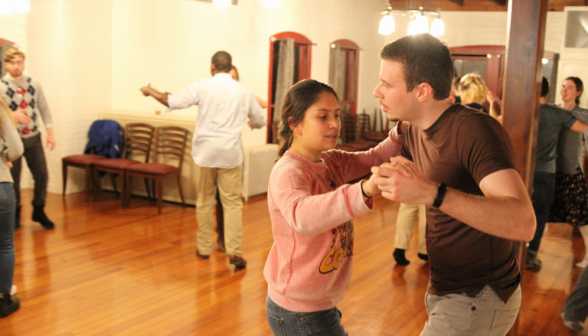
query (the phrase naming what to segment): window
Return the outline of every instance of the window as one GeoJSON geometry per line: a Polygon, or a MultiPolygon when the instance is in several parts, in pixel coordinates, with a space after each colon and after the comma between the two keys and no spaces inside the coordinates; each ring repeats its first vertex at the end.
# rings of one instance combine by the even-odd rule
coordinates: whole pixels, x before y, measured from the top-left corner
{"type": "Polygon", "coordinates": [[[356,116],[357,106],[358,83],[359,61],[359,46],[352,41],[343,39],[335,41],[331,43],[331,49],[329,83],[334,88],[338,95],[341,105],[345,104],[349,104],[349,116],[356,116]]]}
{"type": "Polygon", "coordinates": [[[268,106],[268,126],[267,143],[277,143],[277,126],[279,122],[281,107],[285,93],[291,86],[300,80],[310,78],[311,68],[311,51],[312,43],[309,39],[302,35],[294,32],[284,32],[272,36],[270,39],[270,52],[268,106]]]}

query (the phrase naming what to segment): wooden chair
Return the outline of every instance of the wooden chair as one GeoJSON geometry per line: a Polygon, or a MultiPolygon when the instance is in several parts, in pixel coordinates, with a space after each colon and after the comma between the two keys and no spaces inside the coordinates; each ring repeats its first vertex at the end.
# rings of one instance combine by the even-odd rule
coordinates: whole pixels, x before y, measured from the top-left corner
{"type": "MultiPolygon", "coordinates": [[[[62,158],[63,197],[65,194],[67,182],[68,167],[73,167],[80,168],[85,170],[85,183],[87,195],[86,201],[89,202],[92,191],[95,187],[93,178],[94,174],[93,167],[94,163],[111,155],[115,156],[119,153],[116,149],[116,145],[122,136],[122,129],[116,121],[112,120],[95,120],[92,124],[88,133],[89,141],[86,150],[86,154],[71,155],[62,158]],[[95,147],[99,147],[100,153],[106,156],[96,155],[95,147]],[[98,134],[100,138],[95,138],[98,134]]],[[[114,186],[114,178],[113,183],[114,186]]]]}
{"type": "Polygon", "coordinates": [[[94,187],[93,174],[93,163],[104,158],[103,156],[92,154],[80,154],[78,155],[73,155],[62,158],[62,169],[63,187],[63,191],[62,195],[65,196],[66,186],[67,183],[68,167],[72,167],[81,168],[85,170],[85,183],[87,195],[86,202],[90,202],[90,196],[94,187]]]}
{"type": "Polygon", "coordinates": [[[126,168],[125,191],[123,201],[127,201],[127,208],[130,204],[132,176],[142,177],[146,179],[152,179],[156,181],[157,185],[157,200],[158,214],[161,214],[161,210],[163,197],[163,182],[166,177],[171,176],[176,176],[180,196],[183,206],[185,206],[185,202],[183,194],[181,181],[182,169],[189,132],[183,128],[172,126],[165,126],[156,128],[155,142],[153,152],[153,163],[146,163],[134,164],[126,168]],[[164,160],[174,159],[177,163],[177,167],[172,165],[158,162],[164,160]]]}
{"type": "MultiPolygon", "coordinates": [[[[100,179],[100,172],[105,172],[113,174],[118,174],[121,178],[121,194],[124,195],[125,189],[125,174],[126,170],[129,166],[141,163],[140,161],[129,158],[131,157],[144,156],[144,162],[148,162],[150,156],[154,133],[155,128],[149,124],[139,123],[133,123],[125,125],[125,140],[122,158],[104,159],[94,162],[94,180],[96,181],[95,198],[97,199],[101,192],[100,179]]],[[[147,179],[145,183],[148,195],[150,195],[147,179]]],[[[122,206],[125,207],[124,197],[122,197],[122,206]]],[[[115,185],[114,183],[115,192],[118,192],[115,185]]]]}

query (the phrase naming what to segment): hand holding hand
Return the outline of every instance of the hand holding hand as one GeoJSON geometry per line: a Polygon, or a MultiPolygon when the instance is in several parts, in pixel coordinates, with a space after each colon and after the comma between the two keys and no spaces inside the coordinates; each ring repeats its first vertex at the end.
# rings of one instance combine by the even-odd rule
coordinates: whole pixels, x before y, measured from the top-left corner
{"type": "Polygon", "coordinates": [[[437,186],[433,183],[426,181],[414,163],[402,157],[391,158],[391,163],[386,163],[378,167],[373,167],[372,172],[374,175],[374,182],[382,192],[382,196],[388,199],[414,205],[421,204],[427,204],[432,205],[437,193],[437,186]]]}
{"type": "Polygon", "coordinates": [[[381,194],[380,190],[374,182],[375,176],[376,175],[371,175],[369,179],[367,181],[363,180],[361,187],[363,192],[366,196],[371,197],[376,196],[381,194]]]}
{"type": "Polygon", "coordinates": [[[14,111],[13,110],[13,115],[16,120],[20,123],[25,125],[30,123],[32,118],[25,113],[25,109],[19,109],[14,111]]]}

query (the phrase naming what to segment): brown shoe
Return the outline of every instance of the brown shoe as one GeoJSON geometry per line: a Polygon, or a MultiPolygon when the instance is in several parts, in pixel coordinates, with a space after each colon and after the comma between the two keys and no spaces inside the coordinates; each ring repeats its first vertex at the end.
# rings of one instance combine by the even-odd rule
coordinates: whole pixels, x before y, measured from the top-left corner
{"type": "Polygon", "coordinates": [[[195,253],[197,257],[203,260],[208,260],[210,256],[208,255],[204,255],[199,252],[197,248],[195,253]]]}
{"type": "Polygon", "coordinates": [[[229,255],[229,263],[234,265],[239,269],[245,268],[247,264],[247,261],[243,258],[239,256],[231,255],[229,255]]]}

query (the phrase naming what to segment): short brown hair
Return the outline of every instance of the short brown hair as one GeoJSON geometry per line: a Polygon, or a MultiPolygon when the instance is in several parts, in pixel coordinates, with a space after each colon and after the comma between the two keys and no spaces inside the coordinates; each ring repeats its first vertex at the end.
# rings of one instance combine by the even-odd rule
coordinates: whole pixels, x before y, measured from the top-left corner
{"type": "Polygon", "coordinates": [[[5,52],[3,56],[3,60],[4,62],[8,62],[11,61],[14,56],[21,56],[24,60],[25,58],[25,54],[21,51],[15,48],[10,48],[5,52]]]}
{"type": "Polygon", "coordinates": [[[217,51],[213,56],[211,62],[219,72],[226,72],[226,73],[230,72],[230,71],[232,67],[232,58],[230,54],[228,52],[224,51],[217,51]]]}
{"type": "Polygon", "coordinates": [[[417,34],[404,37],[397,40],[384,46],[380,53],[381,60],[397,61],[403,65],[403,71],[407,88],[410,93],[416,86],[422,83],[427,83],[434,89],[434,99],[441,100],[449,97],[451,91],[452,81],[454,74],[454,67],[450,52],[446,45],[437,38],[429,34],[417,34]]]}

